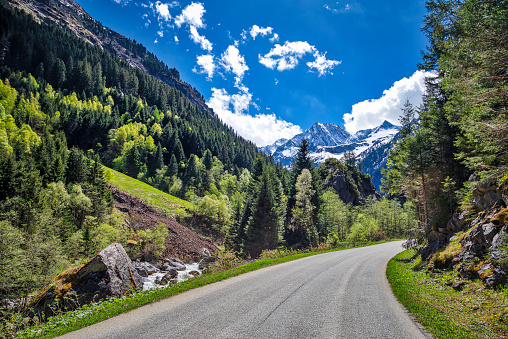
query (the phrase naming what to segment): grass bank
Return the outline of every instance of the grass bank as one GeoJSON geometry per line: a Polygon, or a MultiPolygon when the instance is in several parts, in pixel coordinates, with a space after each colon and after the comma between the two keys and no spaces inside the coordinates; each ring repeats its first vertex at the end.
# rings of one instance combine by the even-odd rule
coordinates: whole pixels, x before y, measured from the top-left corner
{"type": "MultiPolygon", "coordinates": [[[[86,327],[127,311],[161,300],[186,291],[223,280],[266,267],[291,261],[318,254],[348,249],[352,247],[295,254],[278,258],[259,260],[227,270],[219,272],[208,273],[201,276],[171,286],[166,288],[148,291],[138,291],[128,296],[120,298],[113,298],[84,306],[74,311],[52,317],[45,323],[41,325],[31,327],[23,331],[17,333],[17,338],[51,338],[86,327]]],[[[378,244],[383,242],[378,242],[363,246],[368,246],[378,244]]]]}
{"type": "Polygon", "coordinates": [[[422,267],[420,257],[412,258],[415,254],[415,250],[407,250],[397,255],[388,263],[387,276],[396,297],[418,320],[435,338],[508,338],[508,288],[497,291],[485,288],[480,281],[471,281],[461,280],[454,271],[427,272],[425,267],[422,267]],[[462,287],[453,284],[464,282],[462,287]]]}
{"type": "Polygon", "coordinates": [[[189,211],[193,209],[194,206],[188,202],[157,189],[141,181],[132,178],[126,175],[104,166],[105,172],[105,176],[107,183],[117,188],[122,191],[133,195],[139,198],[149,205],[156,207],[165,212],[168,217],[174,218],[178,216],[185,217],[189,215],[189,211]]]}

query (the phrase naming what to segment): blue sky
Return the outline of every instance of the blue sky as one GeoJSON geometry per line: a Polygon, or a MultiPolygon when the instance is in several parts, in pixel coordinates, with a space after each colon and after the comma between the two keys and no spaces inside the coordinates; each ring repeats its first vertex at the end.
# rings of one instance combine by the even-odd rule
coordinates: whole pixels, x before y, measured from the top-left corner
{"type": "Polygon", "coordinates": [[[385,120],[396,123],[403,103],[407,98],[416,105],[420,104],[425,72],[416,72],[421,50],[425,49],[426,41],[420,29],[425,11],[425,1],[421,0],[362,0],[340,1],[310,0],[219,0],[195,2],[191,1],[78,0],[79,4],[90,14],[106,26],[144,45],[168,66],[179,70],[182,80],[196,88],[223,121],[259,146],[269,144],[282,137],[288,138],[308,128],[315,122],[332,123],[344,126],[350,132],[377,126],[385,120]]]}

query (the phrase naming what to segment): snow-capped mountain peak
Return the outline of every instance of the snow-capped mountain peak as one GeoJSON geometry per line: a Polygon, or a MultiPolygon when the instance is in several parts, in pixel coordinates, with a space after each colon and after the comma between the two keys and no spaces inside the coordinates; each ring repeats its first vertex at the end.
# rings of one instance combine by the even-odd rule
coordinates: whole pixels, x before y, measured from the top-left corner
{"type": "Polygon", "coordinates": [[[393,139],[399,131],[399,127],[394,125],[385,120],[380,126],[370,129],[359,131],[352,135],[341,126],[328,123],[315,123],[308,129],[289,140],[280,139],[273,144],[260,148],[264,152],[273,155],[275,161],[282,163],[285,167],[290,167],[298,151],[299,145],[304,138],[308,141],[312,159],[318,165],[322,163],[329,158],[335,158],[340,159],[345,152],[352,151],[356,154],[357,158],[363,162],[364,172],[370,174],[375,185],[379,188],[381,175],[380,170],[386,163],[388,151],[392,144],[393,139]],[[383,155],[377,158],[376,154],[383,155]],[[371,164],[372,160],[376,163],[371,164]]]}

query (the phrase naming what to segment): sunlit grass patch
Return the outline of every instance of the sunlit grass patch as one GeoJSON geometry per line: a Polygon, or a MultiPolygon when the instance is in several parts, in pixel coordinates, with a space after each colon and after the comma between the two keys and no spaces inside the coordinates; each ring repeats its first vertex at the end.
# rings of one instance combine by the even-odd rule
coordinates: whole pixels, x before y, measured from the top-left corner
{"type": "Polygon", "coordinates": [[[414,250],[407,250],[394,257],[389,263],[387,269],[387,276],[395,295],[399,300],[435,338],[508,338],[508,294],[506,289],[499,291],[486,289],[480,281],[467,281],[462,288],[453,289],[454,284],[461,281],[454,271],[437,271],[427,272],[423,269],[418,269],[419,259],[408,260],[415,254],[414,250]]]}

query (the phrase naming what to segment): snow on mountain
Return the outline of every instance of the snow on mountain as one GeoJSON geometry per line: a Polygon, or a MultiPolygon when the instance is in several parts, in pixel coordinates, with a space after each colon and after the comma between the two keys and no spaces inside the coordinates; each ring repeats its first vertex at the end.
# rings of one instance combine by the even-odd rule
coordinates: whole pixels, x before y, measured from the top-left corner
{"type": "Polygon", "coordinates": [[[346,131],[343,127],[328,123],[316,123],[302,133],[297,135],[289,140],[282,139],[278,140],[273,144],[260,148],[263,152],[273,155],[275,161],[280,163],[287,167],[290,167],[298,151],[299,145],[304,138],[308,141],[312,159],[316,165],[323,163],[326,159],[331,158],[341,159],[343,154],[348,151],[353,151],[356,155],[358,160],[363,162],[363,172],[371,175],[373,181],[378,189],[381,183],[381,169],[386,164],[388,152],[393,143],[393,140],[399,131],[399,127],[386,121],[376,128],[359,131],[352,135],[346,131]]]}

